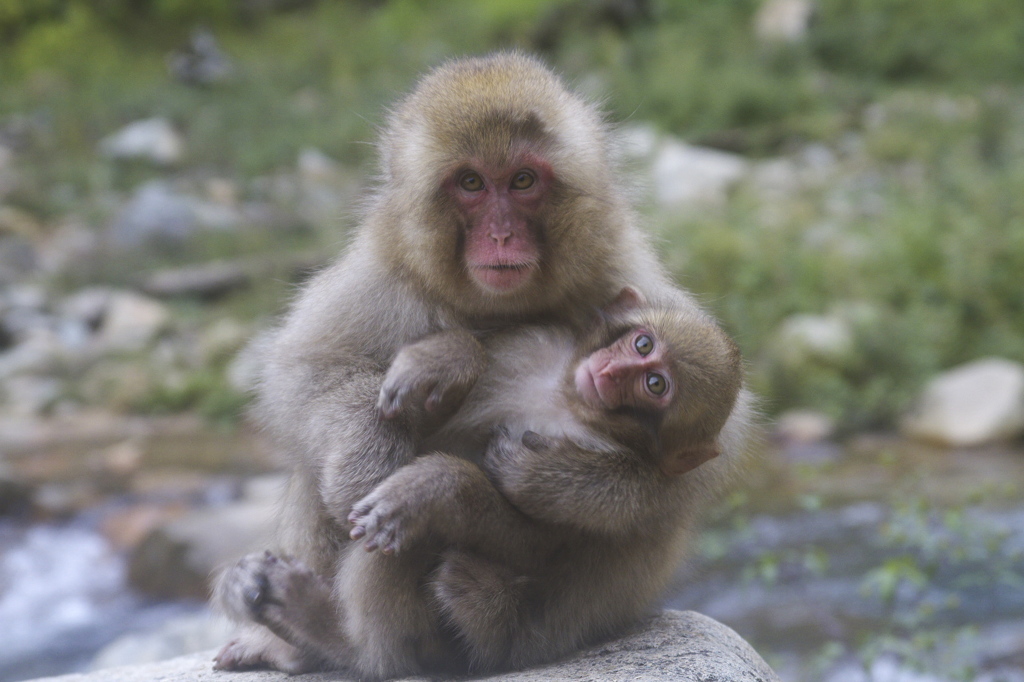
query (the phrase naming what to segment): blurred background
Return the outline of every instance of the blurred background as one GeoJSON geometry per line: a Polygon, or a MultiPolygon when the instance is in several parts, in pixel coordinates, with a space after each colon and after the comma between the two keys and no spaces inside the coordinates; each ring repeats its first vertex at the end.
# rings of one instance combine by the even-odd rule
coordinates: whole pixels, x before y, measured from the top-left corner
{"type": "Polygon", "coordinates": [[[1024,680],[1024,55],[1024,4],[1017,0],[454,0],[443,3],[408,0],[0,0],[0,624],[0,681],[162,658],[220,645],[227,631],[203,606],[209,571],[263,541],[281,479],[272,454],[242,417],[255,366],[245,343],[272,324],[304,277],[337,255],[354,223],[353,207],[374,167],[373,135],[385,106],[410,87],[417,74],[447,58],[515,45],[541,55],[620,123],[623,161],[665,262],[681,284],[695,291],[740,343],[770,428],[745,481],[717,508],[667,604],[702,611],[737,629],[790,682],[1024,680]]]}

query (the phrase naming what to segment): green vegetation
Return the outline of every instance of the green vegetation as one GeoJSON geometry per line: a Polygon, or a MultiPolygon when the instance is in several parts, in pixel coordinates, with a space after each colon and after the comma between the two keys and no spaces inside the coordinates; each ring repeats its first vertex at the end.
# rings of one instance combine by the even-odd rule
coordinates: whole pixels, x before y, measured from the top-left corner
{"type": "MultiPolygon", "coordinates": [[[[0,5],[0,75],[0,132],[18,150],[21,180],[6,201],[51,225],[72,212],[99,227],[111,218],[110,195],[123,196],[147,178],[186,173],[231,178],[250,193],[253,180],[293,166],[299,149],[314,145],[360,174],[371,169],[373,129],[384,107],[427,66],[451,56],[513,46],[541,53],[592,96],[603,98],[614,120],[651,122],[664,132],[759,159],[793,153],[810,143],[825,145],[841,159],[843,171],[831,181],[777,200],[777,217],[769,222],[757,193],[743,185],[723,210],[653,221],[660,226],[665,257],[682,283],[698,292],[737,336],[750,362],[753,383],[771,410],[810,405],[826,410],[850,428],[891,424],[926,377],[953,364],[992,353],[1024,361],[1024,301],[1018,275],[1024,271],[1024,4],[1011,0],[913,2],[909,0],[822,0],[806,42],[768,47],[751,38],[756,0],[655,1],[634,3],[566,1],[344,2],[201,0],[1,0],[0,5]],[[95,154],[97,140],[131,120],[157,115],[169,117],[185,135],[186,158],[171,170],[105,160],[95,154]],[[855,310],[854,349],[841,359],[790,365],[778,358],[772,345],[780,323],[792,314],[843,315],[855,310]],[[167,76],[166,55],[184,44],[195,26],[209,26],[235,65],[234,78],[214,87],[190,87],[167,76]]],[[[161,263],[338,244],[344,231],[335,226],[266,237],[240,233],[236,241],[158,257],[161,263]]],[[[279,308],[287,291],[283,285],[231,297],[205,315],[232,308],[250,319],[279,308]]],[[[73,282],[130,280],[128,269],[155,265],[141,261],[79,275],[73,282]]],[[[198,405],[203,380],[180,395],[153,398],[168,409],[198,405]]]]}

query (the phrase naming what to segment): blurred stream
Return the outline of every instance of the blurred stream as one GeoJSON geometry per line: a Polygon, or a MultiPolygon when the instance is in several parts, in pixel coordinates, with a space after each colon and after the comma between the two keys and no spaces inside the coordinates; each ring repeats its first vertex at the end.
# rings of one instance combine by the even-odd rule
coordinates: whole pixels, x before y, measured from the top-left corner
{"type": "MultiPolygon", "coordinates": [[[[932,455],[928,477],[911,476],[907,470],[918,454],[900,452],[900,466],[878,465],[893,458],[873,452],[848,455],[813,468],[777,460],[768,475],[755,475],[700,536],[698,554],[684,569],[666,606],[700,611],[726,623],[750,641],[787,682],[938,682],[946,680],[1024,681],[1024,507],[1016,482],[1024,460],[1016,451],[932,455]],[[911,661],[926,672],[912,672],[905,656],[893,663],[900,642],[913,642],[911,661]],[[1007,479],[1001,493],[971,471],[1007,479]]],[[[150,632],[173,616],[203,611],[200,604],[161,602],[141,597],[126,585],[126,560],[98,531],[105,506],[87,508],[67,522],[34,524],[0,520],[0,621],[4,644],[0,652],[0,682],[84,670],[101,648],[123,634],[150,632]]]]}

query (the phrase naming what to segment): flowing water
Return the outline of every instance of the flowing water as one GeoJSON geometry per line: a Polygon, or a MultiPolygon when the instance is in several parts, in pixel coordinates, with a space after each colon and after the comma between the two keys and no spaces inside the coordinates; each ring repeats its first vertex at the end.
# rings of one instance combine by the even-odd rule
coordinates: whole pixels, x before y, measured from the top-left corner
{"type": "MultiPolygon", "coordinates": [[[[771,450],[711,521],[667,606],[699,610],[735,628],[790,682],[934,682],[961,680],[1024,682],[1024,452],[1006,449],[966,452],[931,451],[882,439],[812,454],[771,450]]],[[[66,523],[30,525],[0,520],[0,682],[83,669],[99,649],[123,633],[148,631],[175,614],[197,611],[199,605],[156,603],[132,593],[125,583],[125,558],[110,547],[96,529],[96,509],[66,523]]]]}

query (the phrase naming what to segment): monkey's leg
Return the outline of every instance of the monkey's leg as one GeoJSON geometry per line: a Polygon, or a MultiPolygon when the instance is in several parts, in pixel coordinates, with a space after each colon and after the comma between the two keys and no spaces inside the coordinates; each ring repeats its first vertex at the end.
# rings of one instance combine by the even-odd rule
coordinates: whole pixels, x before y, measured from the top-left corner
{"type": "Polygon", "coordinates": [[[405,552],[398,556],[389,556],[365,551],[356,545],[349,550],[341,565],[336,586],[344,611],[343,626],[353,654],[352,667],[367,678],[383,679],[416,674],[424,671],[457,673],[465,670],[462,658],[442,632],[436,612],[432,608],[424,579],[436,564],[436,556],[433,552],[421,551],[405,552]]]}
{"type": "Polygon", "coordinates": [[[509,668],[512,643],[528,625],[527,614],[531,593],[536,591],[536,581],[516,574],[508,567],[469,551],[454,549],[445,552],[441,564],[432,575],[430,586],[436,606],[468,651],[472,670],[491,671],[509,668]]]}
{"type": "Polygon", "coordinates": [[[292,652],[263,637],[249,635],[247,639],[227,645],[218,660],[223,659],[223,667],[237,668],[252,663],[267,662],[287,672],[295,672],[322,667],[325,663],[335,667],[347,667],[351,658],[351,651],[339,627],[339,617],[329,584],[298,560],[267,553],[248,555],[227,571],[217,587],[217,599],[228,614],[235,620],[253,622],[264,626],[296,650],[292,652]],[[269,646],[269,651],[261,651],[260,646],[269,646]]]}
{"type": "Polygon", "coordinates": [[[214,670],[236,671],[267,667],[292,674],[298,674],[315,670],[320,661],[306,654],[301,650],[284,641],[265,627],[255,623],[245,623],[231,640],[218,653],[214,659],[214,670]]]}

